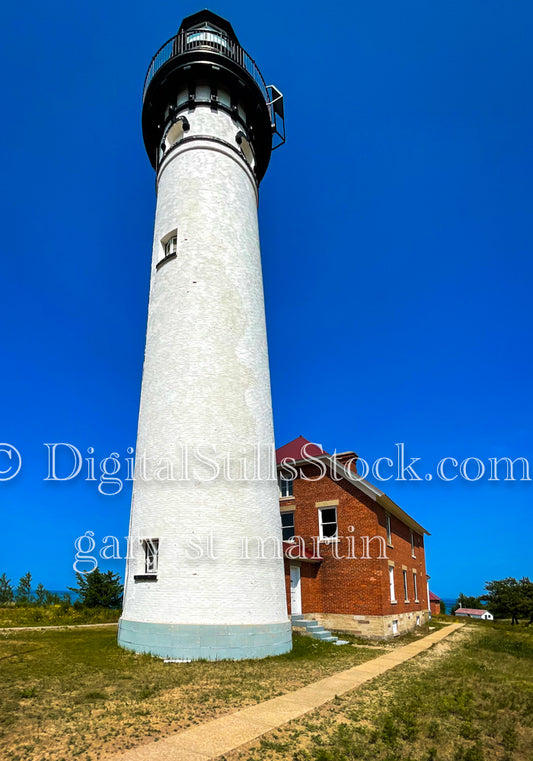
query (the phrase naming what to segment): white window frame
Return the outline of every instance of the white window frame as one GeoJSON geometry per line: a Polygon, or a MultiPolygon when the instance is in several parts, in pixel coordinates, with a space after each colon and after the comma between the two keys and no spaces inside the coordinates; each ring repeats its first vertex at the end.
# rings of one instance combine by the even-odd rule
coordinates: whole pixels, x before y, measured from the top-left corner
{"type": "Polygon", "coordinates": [[[389,564],[389,587],[390,593],[391,603],[396,603],[397,601],[395,595],[395,589],[394,570],[394,566],[389,564]]]}
{"type": "Polygon", "coordinates": [[[177,255],[177,248],[178,230],[176,227],[175,229],[166,234],[160,241],[161,249],[161,255],[157,263],[156,268],[157,268],[170,258],[174,259],[177,255]]]}
{"type": "Polygon", "coordinates": [[[177,234],[169,238],[164,245],[164,253],[166,257],[177,253],[177,234]]]}
{"type": "Polygon", "coordinates": [[[399,620],[395,618],[392,622],[392,634],[395,636],[399,635],[399,620]]]}
{"type": "Polygon", "coordinates": [[[403,580],[404,590],[404,598],[405,602],[409,602],[408,585],[408,580],[407,569],[402,569],[403,580]]]}
{"type": "Polygon", "coordinates": [[[285,499],[294,497],[293,490],[293,486],[294,478],[283,478],[283,471],[281,471],[278,476],[278,483],[280,498],[285,499]]]}
{"type": "Polygon", "coordinates": [[[156,575],[158,571],[159,545],[159,538],[150,538],[142,540],[144,555],[144,574],[156,575]]]}
{"type": "Polygon", "coordinates": [[[414,531],[412,530],[410,531],[411,541],[411,555],[414,559],[416,557],[415,550],[415,546],[414,531]]]}
{"type": "Polygon", "coordinates": [[[294,511],[285,511],[281,513],[281,518],[283,519],[284,516],[292,516],[292,527],[293,533],[289,539],[285,539],[283,535],[284,529],[291,527],[289,526],[284,526],[282,521],[282,541],[294,541],[295,533],[295,525],[294,518],[295,514],[294,511]]]}
{"type": "Polygon", "coordinates": [[[338,540],[338,524],[337,505],[325,505],[325,506],[318,508],[319,516],[319,537],[320,541],[325,542],[332,542],[338,540]],[[334,523],[331,521],[324,522],[322,516],[325,510],[335,510],[335,534],[332,536],[325,536],[323,530],[324,525],[331,525],[334,523]]]}
{"type": "Polygon", "coordinates": [[[387,544],[388,546],[392,546],[392,538],[391,521],[391,517],[389,513],[385,513],[386,532],[387,536],[387,544]]]}
{"type": "Polygon", "coordinates": [[[419,602],[418,596],[417,581],[417,576],[416,572],[413,572],[414,593],[415,598],[415,602],[419,602]]]}

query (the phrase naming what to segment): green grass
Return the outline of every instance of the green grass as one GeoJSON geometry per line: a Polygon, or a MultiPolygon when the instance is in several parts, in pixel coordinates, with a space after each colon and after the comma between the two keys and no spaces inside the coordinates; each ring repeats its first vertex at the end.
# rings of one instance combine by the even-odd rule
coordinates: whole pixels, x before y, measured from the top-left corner
{"type": "Polygon", "coordinates": [[[268,699],[379,655],[382,651],[347,646],[339,647],[305,637],[295,636],[293,652],[284,655],[257,661],[175,664],[165,664],[159,659],[122,650],[116,644],[116,630],[111,628],[26,631],[0,630],[0,757],[4,761],[57,761],[81,757],[86,761],[105,751],[111,753],[201,722],[244,706],[268,699]]]}
{"type": "Polygon", "coordinates": [[[0,607],[0,629],[13,627],[50,626],[117,622],[122,611],[99,608],[77,608],[62,604],[41,607],[36,605],[21,606],[23,605],[0,607]]]}
{"type": "Polygon", "coordinates": [[[249,751],[230,754],[227,760],[270,761],[356,761],[530,761],[533,757],[533,627],[492,624],[483,627],[475,626],[461,630],[413,661],[407,662],[359,689],[278,730],[274,741],[269,733],[249,751]]]}

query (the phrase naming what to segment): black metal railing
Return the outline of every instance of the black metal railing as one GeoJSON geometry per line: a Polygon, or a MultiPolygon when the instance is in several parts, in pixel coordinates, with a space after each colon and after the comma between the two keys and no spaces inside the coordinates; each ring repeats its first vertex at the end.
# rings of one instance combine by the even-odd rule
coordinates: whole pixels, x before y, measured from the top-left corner
{"type": "Polygon", "coordinates": [[[184,53],[197,49],[204,49],[213,50],[229,58],[237,63],[249,73],[259,87],[272,116],[272,108],[268,91],[262,76],[255,62],[237,42],[221,32],[203,28],[193,28],[181,32],[169,40],[157,51],[151,62],[145,79],[143,91],[143,103],[149,85],[157,71],[169,60],[184,53]]]}

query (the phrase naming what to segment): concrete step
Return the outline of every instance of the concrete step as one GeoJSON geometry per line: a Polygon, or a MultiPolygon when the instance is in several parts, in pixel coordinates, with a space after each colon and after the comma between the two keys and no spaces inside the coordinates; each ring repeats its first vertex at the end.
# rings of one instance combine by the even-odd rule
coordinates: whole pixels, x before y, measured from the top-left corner
{"type": "Polygon", "coordinates": [[[340,639],[335,638],[336,640],[335,645],[347,645],[351,644],[347,641],[340,639]]]}
{"type": "Polygon", "coordinates": [[[291,618],[291,623],[293,627],[305,629],[306,633],[310,635],[312,638],[327,642],[334,644],[348,644],[343,641],[339,641],[337,637],[333,635],[315,620],[313,619],[305,619],[303,615],[293,615],[291,618]]]}
{"type": "Polygon", "coordinates": [[[331,632],[323,629],[322,630],[317,632],[313,632],[313,638],[318,639],[324,641],[324,640],[329,641],[336,640],[337,638],[332,635],[331,632]]]}

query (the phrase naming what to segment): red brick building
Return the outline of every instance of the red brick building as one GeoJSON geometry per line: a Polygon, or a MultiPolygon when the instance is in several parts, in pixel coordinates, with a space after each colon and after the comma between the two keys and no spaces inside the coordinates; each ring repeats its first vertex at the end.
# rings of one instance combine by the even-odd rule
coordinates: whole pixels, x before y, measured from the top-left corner
{"type": "Polygon", "coordinates": [[[430,591],[429,594],[430,610],[432,615],[440,615],[440,607],[441,601],[439,597],[430,591]]]}
{"type": "Polygon", "coordinates": [[[429,533],[381,491],[356,474],[356,456],[352,451],[332,456],[300,437],[277,450],[278,473],[280,486],[280,506],[283,531],[288,608],[292,615],[304,614],[308,618],[314,618],[327,629],[342,630],[370,637],[389,637],[412,630],[428,621],[429,607],[424,550],[424,535],[429,533]]]}

